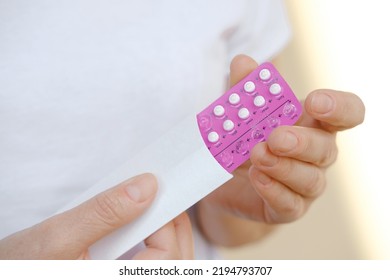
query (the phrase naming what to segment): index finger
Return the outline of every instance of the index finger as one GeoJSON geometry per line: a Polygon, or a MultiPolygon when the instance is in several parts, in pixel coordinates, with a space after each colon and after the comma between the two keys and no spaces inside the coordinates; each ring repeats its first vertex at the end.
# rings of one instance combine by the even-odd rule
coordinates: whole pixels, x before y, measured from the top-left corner
{"type": "Polygon", "coordinates": [[[305,101],[305,109],[307,113],[317,120],[321,122],[324,128],[330,131],[339,131],[355,127],[363,122],[365,114],[365,107],[361,99],[355,94],[347,92],[338,91],[327,89],[320,89],[310,93],[305,101]]]}

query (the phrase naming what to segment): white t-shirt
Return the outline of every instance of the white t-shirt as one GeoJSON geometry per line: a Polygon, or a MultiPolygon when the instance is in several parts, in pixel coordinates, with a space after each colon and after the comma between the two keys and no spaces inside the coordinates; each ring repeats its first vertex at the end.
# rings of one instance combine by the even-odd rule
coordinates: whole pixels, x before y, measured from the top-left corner
{"type": "MultiPolygon", "coordinates": [[[[0,1],[0,239],[19,230],[33,225],[52,215],[59,209],[131,157],[134,152],[152,141],[188,114],[195,112],[224,92],[230,61],[235,54],[244,53],[250,55],[260,62],[271,58],[284,46],[290,34],[281,1],[232,0],[196,1],[169,0],[163,1],[109,0],[68,0],[0,1]]],[[[212,258],[211,252],[196,231],[197,258],[212,258]]]]}

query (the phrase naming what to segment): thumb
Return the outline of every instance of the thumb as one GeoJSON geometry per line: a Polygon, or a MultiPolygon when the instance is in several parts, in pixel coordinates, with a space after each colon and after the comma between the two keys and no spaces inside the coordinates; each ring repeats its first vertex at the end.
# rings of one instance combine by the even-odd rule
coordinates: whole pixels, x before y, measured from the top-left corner
{"type": "Polygon", "coordinates": [[[238,55],[233,58],[233,59],[230,66],[230,87],[231,87],[240,81],[257,67],[257,62],[248,56],[244,55],[238,55]]]}
{"type": "Polygon", "coordinates": [[[67,256],[70,258],[84,254],[89,246],[118,228],[134,220],[144,212],[149,207],[155,196],[157,189],[157,182],[155,178],[152,174],[143,174],[124,181],[115,187],[97,195],[84,203],[64,213],[49,219],[52,228],[56,229],[51,232],[58,235],[56,239],[64,249],[70,253],[73,251],[73,256],[67,256]]]}

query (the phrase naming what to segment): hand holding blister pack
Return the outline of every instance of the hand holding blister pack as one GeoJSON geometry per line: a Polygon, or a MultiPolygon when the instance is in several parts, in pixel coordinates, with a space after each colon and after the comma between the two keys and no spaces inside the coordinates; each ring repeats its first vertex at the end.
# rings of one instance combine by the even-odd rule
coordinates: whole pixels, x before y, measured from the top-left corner
{"type": "Polygon", "coordinates": [[[103,238],[89,248],[89,254],[92,259],[113,259],[117,258],[142,241],[152,233],[200,200],[208,194],[232,178],[232,172],[249,158],[251,149],[259,142],[265,141],[274,128],[281,125],[293,125],[298,119],[302,111],[301,105],[288,85],[271,63],[264,63],[257,68],[196,116],[189,116],[168,132],[160,137],[151,145],[147,146],[109,176],[100,181],[77,199],[66,205],[60,212],[74,207],[101,192],[129,178],[145,172],[151,172],[157,177],[159,188],[157,196],[151,207],[138,219],[103,238]]]}

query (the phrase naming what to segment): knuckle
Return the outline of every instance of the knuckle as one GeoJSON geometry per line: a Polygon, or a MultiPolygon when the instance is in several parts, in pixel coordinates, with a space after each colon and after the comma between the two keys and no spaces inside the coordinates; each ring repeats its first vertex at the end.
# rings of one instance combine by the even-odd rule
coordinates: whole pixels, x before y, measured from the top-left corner
{"type": "Polygon", "coordinates": [[[323,191],[325,187],[325,176],[323,171],[317,168],[312,172],[310,172],[311,175],[307,182],[303,187],[303,194],[305,197],[309,197],[314,198],[319,196],[323,191]]]}
{"type": "Polygon", "coordinates": [[[302,214],[302,208],[303,210],[302,204],[302,200],[299,195],[295,195],[285,203],[284,204],[282,210],[283,213],[287,220],[288,221],[293,221],[299,218],[302,214]]]}
{"type": "Polygon", "coordinates": [[[325,154],[323,157],[317,164],[318,166],[323,167],[327,167],[333,164],[337,159],[338,154],[338,150],[337,146],[333,141],[333,144],[328,146],[327,145],[328,149],[327,148],[325,154]]]}
{"type": "Polygon", "coordinates": [[[279,161],[279,166],[277,166],[280,178],[283,178],[288,181],[291,176],[294,175],[294,162],[288,159],[283,159],[279,161]]]}
{"type": "Polygon", "coordinates": [[[295,155],[305,157],[309,150],[310,152],[312,144],[312,139],[310,139],[307,135],[303,134],[298,137],[298,142],[295,151],[295,155]]]}
{"type": "Polygon", "coordinates": [[[118,198],[112,197],[107,194],[102,194],[94,198],[95,202],[94,204],[95,206],[95,211],[97,219],[101,222],[111,227],[116,227],[122,220],[121,210],[122,206],[120,201],[118,198]]]}
{"type": "Polygon", "coordinates": [[[298,195],[294,195],[286,199],[277,198],[275,202],[275,207],[272,207],[272,211],[265,211],[265,215],[266,223],[270,224],[281,223],[287,223],[296,220],[303,215],[304,210],[303,199],[298,195]]]}

